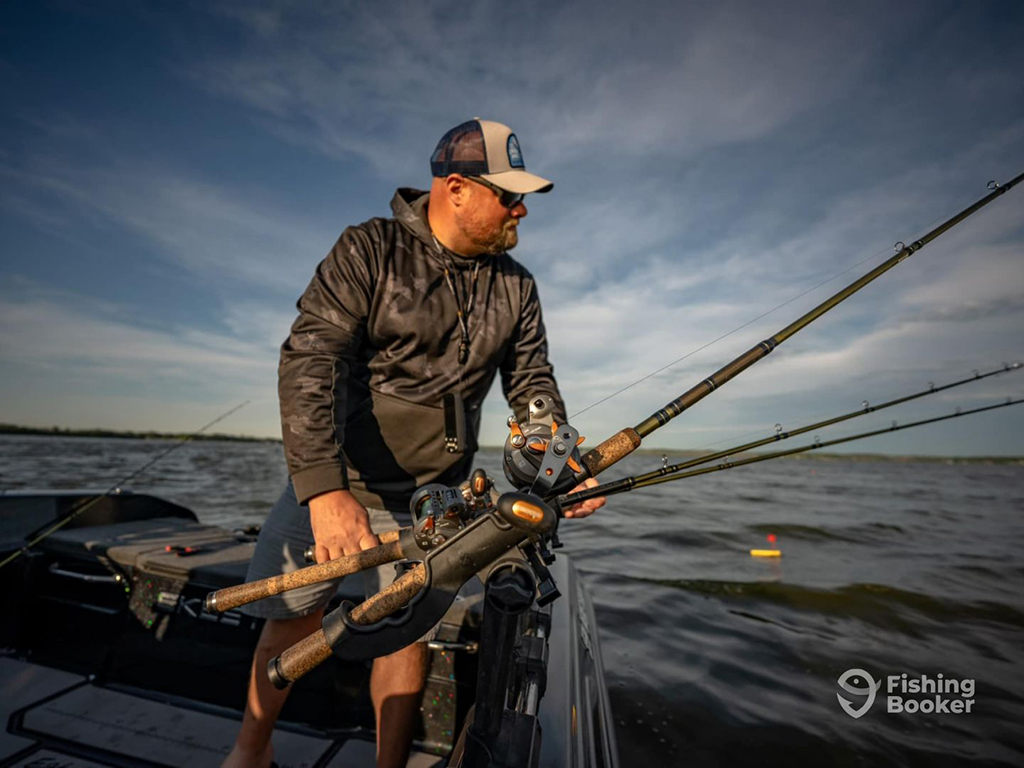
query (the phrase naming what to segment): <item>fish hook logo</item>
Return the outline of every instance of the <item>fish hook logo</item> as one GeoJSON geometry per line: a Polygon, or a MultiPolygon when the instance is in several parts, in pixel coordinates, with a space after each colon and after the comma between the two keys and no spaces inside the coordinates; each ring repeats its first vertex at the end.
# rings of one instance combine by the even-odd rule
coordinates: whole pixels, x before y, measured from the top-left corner
{"type": "Polygon", "coordinates": [[[865,670],[854,668],[843,673],[838,680],[838,686],[848,693],[868,697],[860,709],[855,709],[850,701],[844,698],[841,694],[837,694],[838,701],[845,712],[852,717],[856,719],[866,714],[874,702],[876,695],[881,683],[875,681],[865,670]],[[859,687],[849,684],[848,680],[860,678],[867,682],[867,687],[859,687]]]}

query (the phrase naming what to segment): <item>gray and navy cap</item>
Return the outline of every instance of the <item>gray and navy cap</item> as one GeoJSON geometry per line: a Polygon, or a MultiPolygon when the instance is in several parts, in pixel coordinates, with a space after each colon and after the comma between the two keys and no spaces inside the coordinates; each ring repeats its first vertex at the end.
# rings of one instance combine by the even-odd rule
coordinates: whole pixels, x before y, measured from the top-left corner
{"type": "Polygon", "coordinates": [[[466,176],[478,176],[505,190],[514,193],[546,193],[554,187],[552,182],[539,176],[527,172],[517,137],[508,126],[495,122],[475,118],[451,129],[442,137],[431,157],[432,176],[441,177],[456,173],[466,176]]]}

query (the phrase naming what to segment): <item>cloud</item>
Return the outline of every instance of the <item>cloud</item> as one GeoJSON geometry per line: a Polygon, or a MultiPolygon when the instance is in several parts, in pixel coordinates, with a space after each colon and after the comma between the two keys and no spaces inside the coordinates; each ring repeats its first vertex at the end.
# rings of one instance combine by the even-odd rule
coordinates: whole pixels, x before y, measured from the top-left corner
{"type": "MultiPolygon", "coordinates": [[[[529,166],[556,179],[556,193],[531,200],[517,256],[537,275],[558,376],[575,411],[763,314],[767,315],[581,417],[580,429],[595,436],[641,418],[892,253],[892,241],[910,238],[984,193],[983,182],[1024,160],[1018,52],[988,42],[991,18],[969,8],[940,13],[930,5],[717,2],[632,4],[530,3],[511,9],[494,3],[198,5],[180,23],[160,20],[152,38],[162,44],[175,30],[174,49],[158,49],[163,114],[190,115],[180,137],[246,138],[244,152],[224,140],[224,162],[207,166],[180,148],[150,146],[153,117],[129,89],[83,108],[72,98],[17,107],[20,151],[2,153],[3,208],[10,220],[75,244],[75,253],[95,253],[112,242],[120,257],[102,265],[107,302],[91,301],[75,292],[8,291],[0,323],[12,341],[3,357],[40,377],[70,370],[98,392],[135,388],[166,394],[164,410],[193,408],[203,399],[271,389],[277,349],[292,319],[292,304],[338,232],[331,201],[310,214],[308,180],[248,172],[254,153],[317,169],[349,211],[345,225],[387,208],[363,202],[369,191],[422,178],[433,142],[454,121],[477,114],[507,121],[520,132],[529,166]],[[216,298],[201,316],[146,329],[115,296],[164,290],[168,306],[189,307],[197,291],[216,298]]],[[[826,410],[884,388],[1014,358],[1023,327],[1019,205],[1008,196],[954,230],[802,333],[654,441],[682,445],[803,408],[826,410]]],[[[499,439],[505,409],[496,396],[487,405],[499,439]]]]}
{"type": "Polygon", "coordinates": [[[862,4],[855,11],[813,4],[690,3],[683,9],[674,3],[648,3],[639,14],[634,7],[607,3],[597,13],[591,3],[521,4],[514,11],[490,4],[406,2],[370,8],[357,3],[283,7],[274,12],[234,3],[216,5],[211,12],[249,32],[248,40],[236,49],[195,62],[189,69],[193,81],[211,92],[254,108],[282,135],[336,157],[358,156],[390,176],[409,171],[409,157],[425,157],[437,136],[459,116],[521,116],[528,149],[542,165],[575,163],[584,157],[658,156],[695,157],[712,147],[762,137],[851,86],[887,36],[895,37],[914,14],[862,4]],[[421,149],[396,154],[395,146],[421,149]]]}
{"type": "Polygon", "coordinates": [[[51,421],[50,413],[68,413],[67,402],[93,403],[67,423],[82,427],[124,423],[124,408],[132,412],[136,427],[181,429],[183,416],[207,414],[211,408],[249,398],[258,402],[246,413],[247,427],[236,427],[244,433],[274,436],[279,433],[276,423],[276,350],[264,344],[187,326],[157,330],[138,327],[124,308],[73,294],[34,290],[30,284],[21,285],[27,294],[24,299],[0,298],[0,336],[5,340],[2,366],[6,369],[0,420],[17,423],[51,421]],[[141,404],[157,405],[148,412],[141,404]]]}
{"type": "MultiPolygon", "coordinates": [[[[655,256],[631,258],[623,278],[576,290],[570,281],[541,282],[554,361],[570,374],[561,381],[574,412],[645,376],[808,288],[860,261],[857,242],[907,230],[906,220],[919,220],[922,233],[972,201],[960,199],[950,208],[950,190],[986,153],[972,145],[941,169],[930,166],[840,195],[809,228],[781,238],[767,216],[750,216],[728,237],[691,251],[685,265],[655,256]]],[[[947,234],[818,321],[700,407],[701,414],[709,408],[721,428],[753,418],[759,403],[802,402],[827,408],[827,396],[851,404],[888,383],[942,381],[952,372],[983,368],[1020,357],[1019,339],[1024,337],[1024,284],[1020,264],[1022,234],[1018,208],[1003,198],[947,234]]],[[[624,413],[637,421],[894,253],[890,245],[869,256],[864,264],[776,310],[761,320],[587,413],[580,420],[591,431],[624,413]]],[[[700,413],[687,417],[687,435],[702,434],[714,428],[700,413]]],[[[693,445],[667,429],[654,440],[663,445],[693,445]]],[[[987,148],[996,155],[1007,147],[996,141],[987,148]]],[[[969,193],[977,200],[985,189],[969,193]]]]}
{"type": "Polygon", "coordinates": [[[154,375],[186,378],[199,371],[248,375],[266,367],[266,351],[232,338],[187,328],[160,331],[135,327],[129,319],[116,319],[46,300],[15,301],[5,300],[0,306],[0,334],[5,340],[5,358],[10,362],[41,362],[58,367],[65,364],[103,367],[113,375],[132,378],[147,378],[154,375]]]}
{"type": "Polygon", "coordinates": [[[5,169],[3,174],[14,187],[5,195],[4,206],[11,211],[25,216],[50,233],[62,233],[66,239],[77,240],[79,227],[64,215],[54,214],[54,198],[64,207],[81,210],[145,238],[169,263],[187,270],[197,277],[230,284],[255,286],[297,296],[336,235],[336,224],[299,217],[281,205],[234,188],[160,166],[145,158],[112,159],[102,164],[67,161],[59,155],[31,157],[25,170],[5,169]]]}

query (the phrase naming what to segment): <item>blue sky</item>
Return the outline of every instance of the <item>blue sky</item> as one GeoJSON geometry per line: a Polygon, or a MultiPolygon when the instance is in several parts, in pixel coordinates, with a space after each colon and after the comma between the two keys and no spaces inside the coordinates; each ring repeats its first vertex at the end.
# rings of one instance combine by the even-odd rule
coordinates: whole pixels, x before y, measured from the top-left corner
{"type": "MultiPolygon", "coordinates": [[[[528,168],[556,181],[553,193],[531,199],[515,256],[537,275],[557,373],[572,413],[871,256],[863,265],[586,413],[574,422],[592,443],[639,421],[737,354],[778,329],[925,229],[984,194],[988,179],[1007,180],[1024,170],[1024,3],[1002,2],[340,3],[5,3],[0,11],[0,224],[0,422],[187,431],[248,398],[254,402],[218,428],[244,434],[277,435],[276,352],[294,316],[294,302],[344,226],[386,213],[395,187],[428,185],[428,155],[444,130],[476,114],[510,124],[519,136],[528,168]]],[[[790,341],[760,364],[646,441],[651,446],[698,448],[840,412],[1024,357],[1024,188],[1012,191],[790,341]]],[[[902,453],[1024,455],[1024,407],[864,442],[850,449],[902,453]]],[[[859,422],[863,429],[1024,394],[1024,375],[1018,372],[859,422]]],[[[501,442],[507,409],[496,390],[486,405],[483,442],[501,442]]]]}

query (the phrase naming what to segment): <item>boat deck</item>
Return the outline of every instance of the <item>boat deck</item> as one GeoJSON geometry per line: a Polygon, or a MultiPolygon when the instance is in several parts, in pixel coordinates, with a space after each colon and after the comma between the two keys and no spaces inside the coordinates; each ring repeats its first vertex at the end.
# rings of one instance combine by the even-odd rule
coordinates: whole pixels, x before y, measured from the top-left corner
{"type": "MultiPolygon", "coordinates": [[[[219,766],[231,749],[240,724],[253,653],[263,622],[236,610],[211,615],[204,607],[208,592],[243,582],[254,542],[251,533],[201,524],[190,511],[151,496],[126,493],[103,496],[93,505],[86,491],[0,493],[0,554],[13,551],[84,502],[92,504],[71,523],[51,534],[0,574],[0,765],[51,768],[152,766],[179,767],[219,766]]],[[[616,749],[591,604],[570,557],[562,553],[550,563],[550,573],[562,596],[546,606],[534,605],[516,620],[506,679],[496,689],[503,721],[493,744],[508,765],[616,767],[616,749]]],[[[375,762],[374,712],[369,695],[370,660],[333,657],[306,675],[286,702],[274,738],[275,758],[281,767],[373,766],[375,762]]],[[[485,614],[484,586],[479,579],[470,579],[455,597],[428,649],[427,673],[409,766],[439,768],[466,757],[457,741],[479,695],[481,663],[491,670],[497,658],[479,643],[485,614]]],[[[335,600],[363,598],[362,579],[345,578],[335,600]]]]}
{"type": "MultiPolygon", "coordinates": [[[[0,733],[0,766],[27,768],[86,768],[117,766],[165,766],[177,768],[212,768],[219,765],[231,748],[239,724],[238,715],[229,710],[152,698],[136,691],[104,686],[86,677],[13,658],[0,658],[0,715],[6,727],[0,733]]],[[[344,766],[373,766],[375,750],[372,733],[330,739],[284,724],[275,731],[274,746],[280,768],[340,768],[344,766]]],[[[409,759],[409,768],[433,768],[444,765],[443,758],[417,751],[409,759]]]]}

